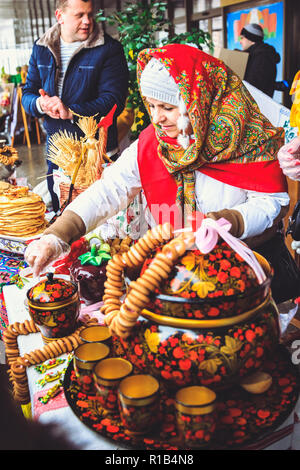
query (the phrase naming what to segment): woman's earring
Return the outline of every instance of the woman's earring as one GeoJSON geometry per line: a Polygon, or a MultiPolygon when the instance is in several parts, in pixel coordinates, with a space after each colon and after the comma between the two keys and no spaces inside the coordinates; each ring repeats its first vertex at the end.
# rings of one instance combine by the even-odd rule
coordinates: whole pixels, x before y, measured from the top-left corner
{"type": "Polygon", "coordinates": [[[177,121],[177,128],[183,133],[181,133],[177,136],[177,140],[178,144],[182,146],[185,149],[187,149],[189,145],[190,139],[189,135],[185,133],[190,123],[185,104],[183,100],[180,95],[179,104],[179,109],[180,115],[177,121]]]}

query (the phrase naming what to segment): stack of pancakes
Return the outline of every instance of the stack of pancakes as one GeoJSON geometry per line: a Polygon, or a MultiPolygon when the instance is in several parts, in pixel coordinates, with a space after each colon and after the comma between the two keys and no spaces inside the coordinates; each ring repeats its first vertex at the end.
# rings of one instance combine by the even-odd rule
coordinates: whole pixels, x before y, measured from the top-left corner
{"type": "Polygon", "coordinates": [[[19,237],[27,237],[38,234],[44,230],[46,226],[45,215],[46,206],[40,196],[30,191],[28,187],[14,186],[8,183],[0,181],[0,235],[19,237]]]}

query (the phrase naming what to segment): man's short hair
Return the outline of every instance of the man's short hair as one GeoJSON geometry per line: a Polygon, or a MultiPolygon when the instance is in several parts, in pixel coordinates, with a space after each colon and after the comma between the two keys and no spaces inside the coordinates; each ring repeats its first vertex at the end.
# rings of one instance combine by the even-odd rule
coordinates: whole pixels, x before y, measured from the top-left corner
{"type": "MultiPolygon", "coordinates": [[[[68,5],[68,0],[56,0],[56,9],[61,9],[61,10],[65,9],[68,5]]],[[[88,1],[92,1],[93,4],[93,0],[82,0],[82,1],[87,3],[88,1]]]]}

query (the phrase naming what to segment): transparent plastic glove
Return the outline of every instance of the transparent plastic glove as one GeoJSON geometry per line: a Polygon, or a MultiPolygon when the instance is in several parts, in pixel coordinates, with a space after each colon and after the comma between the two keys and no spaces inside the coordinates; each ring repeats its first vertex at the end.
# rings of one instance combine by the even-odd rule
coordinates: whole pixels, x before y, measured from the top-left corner
{"type": "Polygon", "coordinates": [[[68,254],[70,250],[70,246],[65,242],[56,236],[52,234],[46,234],[39,239],[34,241],[29,244],[25,252],[25,259],[28,264],[32,267],[34,277],[38,276],[53,262],[63,255],[68,254]]]}
{"type": "Polygon", "coordinates": [[[291,244],[291,248],[296,251],[297,254],[300,254],[300,241],[297,241],[293,240],[291,244]]]}
{"type": "Polygon", "coordinates": [[[284,174],[293,180],[300,180],[300,138],[298,137],[282,147],[281,148],[278,153],[278,160],[281,168],[284,174]]]}

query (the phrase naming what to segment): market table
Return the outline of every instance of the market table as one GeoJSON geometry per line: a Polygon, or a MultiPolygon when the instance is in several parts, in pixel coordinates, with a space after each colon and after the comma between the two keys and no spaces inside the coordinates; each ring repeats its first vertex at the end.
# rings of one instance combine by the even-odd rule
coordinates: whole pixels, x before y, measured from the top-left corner
{"type": "MultiPolygon", "coordinates": [[[[120,449],[121,447],[98,435],[83,424],[79,420],[68,405],[63,392],[62,392],[44,405],[38,400],[39,396],[45,395],[48,389],[52,387],[55,382],[50,382],[47,387],[42,388],[37,385],[37,381],[41,379],[41,375],[36,371],[34,366],[27,367],[28,384],[30,399],[30,407],[26,406],[22,406],[24,414],[30,417],[30,415],[42,423],[46,423],[57,424],[65,433],[69,440],[76,445],[77,448],[87,450],[113,450],[120,449]]],[[[10,285],[3,288],[8,319],[10,324],[17,322],[21,323],[31,318],[25,305],[26,293],[31,286],[29,282],[24,288],[20,288],[16,285],[10,285]]],[[[18,341],[19,351],[21,356],[34,350],[43,348],[44,344],[40,333],[33,333],[31,334],[18,336],[18,341]]],[[[57,370],[62,370],[67,365],[64,363],[57,367],[57,370]]],[[[67,360],[69,354],[62,354],[61,358],[67,360]]]]}
{"type": "MultiPolygon", "coordinates": [[[[38,399],[46,394],[48,389],[53,388],[53,381],[42,388],[37,384],[41,377],[33,365],[27,368],[28,387],[30,398],[30,406],[23,406],[23,412],[42,423],[57,424],[66,435],[80,450],[105,450],[110,451],[127,449],[123,445],[119,445],[95,432],[80,421],[68,405],[63,391],[44,404],[38,399]]],[[[275,450],[300,449],[300,400],[294,411],[277,430],[265,438],[246,448],[275,450]]],[[[9,325],[31,319],[25,304],[27,290],[31,287],[31,281],[21,288],[16,285],[7,285],[3,289],[9,325]]],[[[40,348],[44,346],[41,334],[38,332],[25,335],[19,335],[17,339],[20,356],[40,348]]],[[[96,316],[98,322],[102,323],[102,316],[99,311],[99,305],[82,308],[80,316],[88,314],[92,317],[96,316]]],[[[69,358],[67,353],[60,357],[66,361],[57,368],[63,371],[69,358]]]]}

